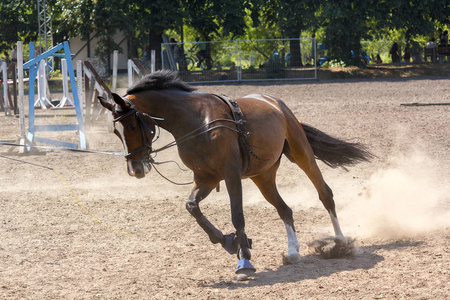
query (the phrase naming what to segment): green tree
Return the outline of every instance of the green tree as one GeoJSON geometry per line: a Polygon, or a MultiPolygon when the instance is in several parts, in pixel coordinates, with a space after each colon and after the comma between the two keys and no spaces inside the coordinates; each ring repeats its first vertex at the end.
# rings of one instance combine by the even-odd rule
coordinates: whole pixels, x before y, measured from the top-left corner
{"type": "Polygon", "coordinates": [[[367,37],[368,29],[366,25],[374,4],[373,1],[331,0],[324,2],[321,14],[322,25],[325,26],[325,36],[324,45],[328,50],[328,55],[330,59],[341,59],[347,64],[359,64],[359,55],[361,48],[361,40],[367,37]]]}
{"type": "MultiPolygon", "coordinates": [[[[248,25],[246,21],[249,13],[251,23],[257,25],[258,23],[258,11],[260,0],[200,0],[182,0],[184,10],[185,24],[194,28],[201,41],[208,41],[226,39],[235,39],[244,35],[248,25]]],[[[206,55],[211,56],[211,46],[208,42],[206,45],[206,55]]],[[[209,69],[213,66],[207,65],[207,68],[209,69]]]]}
{"type": "MultiPolygon", "coordinates": [[[[293,38],[298,39],[303,31],[311,28],[315,26],[317,22],[315,16],[315,14],[318,8],[318,2],[313,0],[305,0],[301,1],[295,0],[279,0],[276,10],[276,22],[285,38],[293,38]]],[[[303,66],[302,59],[300,44],[299,40],[290,40],[290,65],[294,67],[303,66]]]]}
{"type": "Polygon", "coordinates": [[[0,51],[10,50],[13,44],[16,44],[19,40],[27,43],[28,42],[36,40],[38,33],[37,10],[35,0],[2,0],[0,3],[0,51]]]}
{"type": "Polygon", "coordinates": [[[388,3],[388,11],[386,15],[386,29],[395,29],[403,31],[407,40],[416,35],[429,35],[435,31],[437,24],[450,24],[450,2],[447,0],[441,0],[427,1],[421,0],[399,1],[390,0],[388,3]]]}
{"type": "Polygon", "coordinates": [[[100,39],[95,50],[97,56],[104,57],[116,50],[122,51],[123,50],[113,39],[115,35],[118,31],[122,31],[127,38],[128,52],[133,56],[137,56],[138,53],[137,48],[144,48],[149,51],[154,49],[157,57],[157,62],[161,61],[160,56],[161,52],[162,34],[167,30],[179,27],[182,19],[180,14],[181,10],[180,1],[152,0],[137,0],[133,1],[123,0],[53,0],[52,4],[55,8],[54,10],[58,17],[58,30],[59,36],[65,36],[70,37],[81,36],[82,40],[89,41],[94,35],[100,39]]]}
{"type": "Polygon", "coordinates": [[[60,42],[68,40],[73,37],[79,36],[82,40],[87,42],[87,48],[88,58],[95,53],[91,47],[90,41],[94,36],[94,30],[95,0],[51,0],[46,3],[51,7],[52,15],[53,38],[55,42],[60,42]]]}
{"type": "Polygon", "coordinates": [[[259,0],[246,0],[242,1],[236,0],[182,0],[186,19],[185,24],[194,28],[203,41],[209,41],[226,37],[235,38],[244,35],[247,27],[246,18],[248,12],[249,12],[252,22],[257,25],[258,19],[257,11],[259,7],[259,0]]]}
{"type": "Polygon", "coordinates": [[[179,30],[182,20],[182,10],[180,1],[154,0],[138,0],[133,2],[128,17],[132,19],[135,36],[146,37],[148,38],[140,41],[148,45],[148,50],[155,50],[157,64],[160,65],[161,57],[160,58],[161,52],[162,34],[171,29],[179,30]]]}

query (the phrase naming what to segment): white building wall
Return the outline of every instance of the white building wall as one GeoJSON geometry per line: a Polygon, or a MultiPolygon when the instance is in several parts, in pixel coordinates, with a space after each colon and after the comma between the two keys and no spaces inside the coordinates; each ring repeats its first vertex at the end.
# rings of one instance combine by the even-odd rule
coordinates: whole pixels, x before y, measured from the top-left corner
{"type": "MultiPolygon", "coordinates": [[[[70,39],[69,43],[71,52],[75,56],[72,56],[72,63],[75,71],[76,67],[76,62],[79,60],[85,61],[87,58],[87,41],[82,41],[80,37],[70,39]]],[[[127,70],[128,50],[127,43],[127,39],[123,32],[119,32],[115,35],[114,40],[122,49],[122,53],[119,52],[119,57],[118,70],[127,70]]],[[[91,57],[95,57],[95,51],[99,38],[92,38],[90,42],[91,57]]],[[[113,64],[113,55],[111,52],[110,59],[110,65],[111,71],[113,64]]],[[[96,34],[93,32],[92,36],[96,34]]]]}

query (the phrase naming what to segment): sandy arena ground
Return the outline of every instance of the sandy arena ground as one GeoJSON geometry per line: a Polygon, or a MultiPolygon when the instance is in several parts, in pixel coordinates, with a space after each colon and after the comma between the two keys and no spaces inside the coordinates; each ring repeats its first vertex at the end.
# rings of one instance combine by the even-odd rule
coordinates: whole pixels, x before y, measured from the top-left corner
{"type": "MultiPolygon", "coordinates": [[[[347,170],[331,169],[320,163],[325,179],[333,190],[343,231],[346,235],[357,239],[358,247],[355,256],[342,259],[324,259],[311,253],[306,243],[332,234],[331,223],[312,186],[302,171],[284,158],[277,177],[281,194],[293,209],[303,260],[295,265],[282,265],[282,253],[287,251],[287,240],[284,226],[273,207],[266,202],[250,180],[244,180],[245,212],[248,236],[253,239],[252,261],[258,272],[253,280],[240,282],[234,279],[236,256],[227,254],[220,246],[211,244],[208,238],[185,209],[184,202],[190,191],[190,186],[174,186],[153,171],[140,181],[127,175],[124,158],[105,155],[46,151],[46,155],[6,156],[41,166],[25,164],[0,157],[0,299],[450,299],[450,82],[448,78],[395,79],[328,81],[271,84],[198,86],[199,91],[222,93],[234,98],[255,92],[272,94],[284,100],[301,121],[338,137],[367,144],[377,157],[372,162],[359,164],[347,170]],[[425,103],[444,103],[448,105],[400,106],[412,102],[425,103]],[[42,166],[54,168],[55,172],[42,166]]],[[[201,205],[206,216],[225,233],[234,232],[224,184],[220,192],[212,193],[201,205]]],[[[107,132],[106,121],[87,128],[87,137],[91,149],[122,152],[122,145],[115,135],[107,132]]],[[[16,140],[19,133],[18,117],[7,117],[0,115],[0,140],[16,140]]],[[[36,118],[36,124],[73,121],[73,110],[38,112],[50,116],[36,118]]],[[[173,180],[184,182],[191,180],[191,173],[181,171],[171,163],[160,167],[160,171],[173,180]]],[[[77,143],[79,137],[71,131],[41,135],[77,143]]],[[[174,148],[158,155],[157,160],[173,159],[180,161],[174,148]]],[[[157,145],[161,146],[173,140],[169,133],[163,133],[157,145]]],[[[0,146],[3,157],[9,147],[0,146]]]]}

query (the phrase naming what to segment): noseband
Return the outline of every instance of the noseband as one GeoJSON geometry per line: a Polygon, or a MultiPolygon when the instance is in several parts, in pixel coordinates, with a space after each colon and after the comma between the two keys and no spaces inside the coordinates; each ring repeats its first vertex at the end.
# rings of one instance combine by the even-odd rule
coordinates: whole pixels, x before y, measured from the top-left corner
{"type": "Polygon", "coordinates": [[[128,161],[149,162],[149,159],[142,160],[132,159],[132,155],[133,156],[140,151],[147,150],[149,157],[152,150],[152,141],[150,141],[146,132],[147,130],[153,137],[155,133],[144,121],[143,118],[144,116],[150,119],[154,123],[155,127],[158,126],[156,120],[164,120],[159,118],[153,117],[145,113],[142,113],[138,111],[133,103],[128,99],[123,97],[121,98],[129,104],[130,110],[124,114],[118,117],[113,120],[114,123],[118,122],[130,116],[135,115],[137,119],[141,132],[143,143],[141,146],[130,152],[124,156],[128,161]]]}

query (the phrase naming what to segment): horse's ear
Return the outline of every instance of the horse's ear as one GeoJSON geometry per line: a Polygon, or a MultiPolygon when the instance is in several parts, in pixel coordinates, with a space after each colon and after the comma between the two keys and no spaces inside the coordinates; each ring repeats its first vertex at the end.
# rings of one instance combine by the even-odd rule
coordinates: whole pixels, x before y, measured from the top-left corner
{"type": "Polygon", "coordinates": [[[113,111],[114,104],[110,101],[108,99],[101,97],[103,96],[98,96],[98,98],[102,106],[109,110],[109,111],[113,111]]]}
{"type": "Polygon", "coordinates": [[[113,98],[114,102],[122,108],[125,108],[127,105],[124,99],[119,95],[115,93],[112,93],[113,98]]]}

